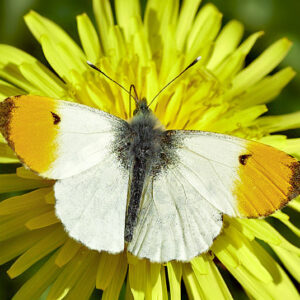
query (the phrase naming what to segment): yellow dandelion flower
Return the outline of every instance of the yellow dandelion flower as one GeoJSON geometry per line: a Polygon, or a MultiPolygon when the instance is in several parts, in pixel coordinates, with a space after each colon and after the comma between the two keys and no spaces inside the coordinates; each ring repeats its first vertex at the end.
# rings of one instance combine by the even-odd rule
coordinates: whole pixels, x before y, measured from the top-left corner
{"type": "MultiPolygon", "coordinates": [[[[289,67],[269,75],[285,56],[292,43],[284,38],[274,43],[249,65],[244,68],[245,58],[263,32],[256,32],[243,41],[243,25],[234,19],[221,28],[222,15],[214,5],[208,3],[198,11],[200,1],[185,0],[179,10],[179,2],[174,0],[166,1],[148,0],[143,19],[138,0],[125,1],[115,0],[116,25],[110,2],[105,0],[93,0],[99,35],[86,13],[77,17],[78,30],[83,50],[56,24],[35,12],[28,13],[25,17],[26,24],[41,45],[46,59],[57,74],[53,73],[29,54],[10,46],[0,44],[0,99],[19,94],[32,94],[79,102],[108,112],[124,119],[128,118],[129,106],[127,94],[105,78],[87,66],[86,60],[91,61],[124,86],[134,83],[140,96],[152,99],[155,94],[197,56],[201,55],[201,61],[161,95],[153,108],[155,114],[167,129],[190,129],[220,132],[255,140],[272,145],[300,159],[300,139],[288,139],[281,135],[269,135],[274,132],[300,127],[300,112],[278,116],[260,116],[267,111],[266,103],[270,102],[295,75],[294,71],[289,67]]],[[[53,181],[47,181],[20,166],[14,174],[0,174],[0,191],[3,195],[0,205],[0,264],[14,260],[7,272],[11,278],[16,278],[40,260],[45,259],[43,263],[32,277],[22,286],[13,299],[29,300],[38,299],[47,290],[46,299],[89,299],[95,288],[103,291],[102,299],[118,299],[123,286],[124,299],[181,299],[182,281],[190,299],[233,299],[222,275],[226,272],[237,280],[251,299],[299,299],[299,295],[291,279],[300,282],[300,249],[288,241],[266,220],[224,218],[223,232],[215,241],[210,251],[186,263],[172,261],[165,264],[151,263],[147,259],[140,260],[126,252],[116,255],[89,250],[69,237],[54,212],[53,181]],[[15,195],[6,199],[12,191],[15,195]]],[[[0,135],[0,164],[19,163],[15,155],[0,135]]],[[[300,231],[289,219],[289,214],[278,211],[270,217],[277,220],[299,237],[300,231]]],[[[291,209],[300,212],[300,198],[288,204],[291,209]]]]}

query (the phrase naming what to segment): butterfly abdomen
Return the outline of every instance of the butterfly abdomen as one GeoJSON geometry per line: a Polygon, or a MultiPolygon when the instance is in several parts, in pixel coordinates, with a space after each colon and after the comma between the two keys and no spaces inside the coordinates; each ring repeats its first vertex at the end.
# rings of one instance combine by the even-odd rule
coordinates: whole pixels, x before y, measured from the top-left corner
{"type": "Polygon", "coordinates": [[[125,241],[129,242],[132,240],[133,234],[134,229],[137,223],[137,219],[143,188],[145,180],[147,165],[146,167],[147,162],[145,159],[141,159],[138,157],[136,157],[133,164],[132,173],[132,180],[130,188],[130,194],[125,225],[125,241]]]}

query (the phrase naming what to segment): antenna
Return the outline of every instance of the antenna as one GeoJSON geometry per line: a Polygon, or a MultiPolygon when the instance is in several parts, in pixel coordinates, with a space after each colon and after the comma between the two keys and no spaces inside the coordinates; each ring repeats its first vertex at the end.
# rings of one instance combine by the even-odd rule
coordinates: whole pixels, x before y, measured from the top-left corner
{"type": "Polygon", "coordinates": [[[133,98],[132,94],[132,90],[133,90],[135,94],[135,98],[134,98],[136,106],[138,105],[138,97],[136,89],[133,83],[132,85],[131,83],[129,93],[130,93],[129,98],[129,118],[131,115],[131,98],[133,98]]]}
{"type": "Polygon", "coordinates": [[[148,108],[150,107],[150,106],[159,95],[171,84],[184,73],[190,68],[198,62],[201,58],[201,56],[198,57],[189,65],[181,72],[167,84],[158,92],[150,102],[150,105],[149,103],[148,108]]]}
{"type": "Polygon", "coordinates": [[[133,98],[135,100],[136,100],[131,94],[131,92],[130,92],[124,87],[116,81],[111,78],[98,68],[92,63],[89,61],[87,61],[87,64],[91,67],[99,72],[107,78],[116,84],[129,94],[129,96],[133,98]]]}

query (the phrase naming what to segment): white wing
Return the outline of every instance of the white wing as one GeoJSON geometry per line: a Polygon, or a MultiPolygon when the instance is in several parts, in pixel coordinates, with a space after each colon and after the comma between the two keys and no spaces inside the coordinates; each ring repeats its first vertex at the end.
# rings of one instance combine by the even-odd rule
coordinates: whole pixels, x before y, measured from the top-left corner
{"type": "Polygon", "coordinates": [[[128,246],[128,250],[139,257],[145,257],[155,262],[163,262],[171,260],[187,261],[199,254],[208,250],[212,244],[215,237],[219,235],[222,225],[222,214],[243,217],[258,217],[268,215],[285,204],[300,192],[299,179],[300,164],[288,155],[274,148],[258,143],[226,135],[197,131],[173,131],[172,133],[178,139],[177,160],[175,165],[171,166],[153,178],[149,178],[144,190],[137,223],[132,240],[128,246]]]}
{"type": "Polygon", "coordinates": [[[44,97],[28,95],[27,96],[11,97],[0,103],[0,118],[4,120],[0,125],[0,129],[12,147],[25,165],[42,176],[53,179],[57,179],[66,178],[79,173],[90,168],[103,160],[103,159],[111,149],[115,131],[118,126],[125,126],[126,122],[108,113],[82,105],[76,103],[44,97]]]}
{"type": "Polygon", "coordinates": [[[153,262],[164,262],[172,260],[187,261],[196,256],[208,250],[212,244],[215,237],[219,235],[222,227],[222,213],[216,209],[193,188],[186,179],[176,172],[170,170],[161,174],[156,178],[150,180],[146,189],[139,213],[138,222],[134,232],[133,238],[128,246],[128,250],[138,257],[144,257],[149,259],[153,262]]]}
{"type": "Polygon", "coordinates": [[[300,164],[297,160],[283,152],[264,144],[248,140],[226,135],[208,132],[198,131],[175,131],[175,134],[182,139],[182,146],[178,149],[179,162],[176,171],[180,173],[209,203],[222,212],[230,216],[241,217],[252,217],[256,218],[269,215],[282,207],[290,200],[299,195],[300,191],[299,172],[300,168],[300,164]]]}
{"type": "Polygon", "coordinates": [[[98,165],[75,176],[57,181],[54,186],[56,202],[56,214],[62,222],[69,235],[89,248],[100,251],[104,250],[113,253],[118,253],[124,249],[124,233],[128,182],[129,178],[128,172],[123,171],[113,155],[109,155],[98,165]]]}
{"type": "Polygon", "coordinates": [[[111,144],[114,138],[114,131],[119,124],[126,122],[112,115],[99,110],[93,109],[86,106],[76,104],[68,102],[64,102],[60,101],[59,113],[61,114],[61,118],[60,131],[57,137],[58,152],[56,161],[53,163],[51,173],[52,171],[51,177],[58,178],[66,178],[88,169],[103,160],[111,149],[111,144]]]}
{"type": "Polygon", "coordinates": [[[234,181],[238,179],[238,171],[240,166],[239,159],[240,155],[247,153],[246,140],[241,139],[231,136],[208,132],[196,131],[176,131],[176,134],[182,138],[182,147],[179,148],[177,153],[179,157],[176,172],[180,173],[187,181],[192,186],[197,190],[199,194],[207,200],[213,206],[220,211],[231,216],[239,216],[240,214],[237,208],[235,196],[233,192],[234,181]]]}

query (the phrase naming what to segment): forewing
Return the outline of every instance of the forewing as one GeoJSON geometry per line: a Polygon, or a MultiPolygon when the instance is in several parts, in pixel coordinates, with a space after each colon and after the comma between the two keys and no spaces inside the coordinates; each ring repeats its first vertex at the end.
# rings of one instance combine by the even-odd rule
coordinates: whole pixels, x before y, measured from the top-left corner
{"type": "Polygon", "coordinates": [[[86,170],[102,161],[107,154],[114,137],[114,132],[115,128],[126,123],[126,122],[105,112],[82,105],[70,102],[43,97],[27,95],[28,96],[18,96],[9,98],[0,103],[0,129],[2,133],[21,160],[28,167],[42,176],[49,178],[56,179],[66,178],[86,170]]]}
{"type": "Polygon", "coordinates": [[[100,164],[75,176],[57,181],[54,187],[56,202],[55,206],[57,215],[62,222],[69,235],[89,248],[100,251],[104,250],[113,253],[118,253],[124,249],[124,233],[128,182],[129,178],[128,174],[119,164],[113,155],[108,155],[100,164]]]}
{"type": "Polygon", "coordinates": [[[222,212],[231,216],[248,217],[254,217],[267,216],[283,206],[290,200],[300,194],[300,165],[298,161],[285,153],[274,148],[263,144],[231,136],[208,132],[196,131],[176,131],[172,134],[176,134],[181,142],[178,151],[178,163],[176,171],[186,178],[191,185],[209,202],[216,208],[222,212]]]}

